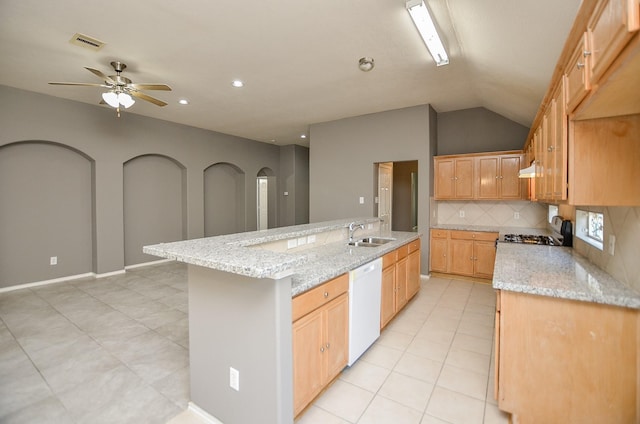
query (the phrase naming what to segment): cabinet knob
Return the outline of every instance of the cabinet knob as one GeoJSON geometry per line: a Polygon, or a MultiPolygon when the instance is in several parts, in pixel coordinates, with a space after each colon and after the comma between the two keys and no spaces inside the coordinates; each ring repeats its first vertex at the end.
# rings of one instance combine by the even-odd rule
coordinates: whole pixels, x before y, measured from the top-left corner
{"type": "Polygon", "coordinates": [[[327,298],[329,297],[329,293],[328,292],[324,292],[324,297],[327,298]]]}
{"type": "Polygon", "coordinates": [[[577,63],[576,65],[577,69],[581,69],[584,68],[585,64],[584,66],[584,63],[577,63]]]}
{"type": "Polygon", "coordinates": [[[587,50],[583,51],[583,57],[585,57],[585,58],[591,55],[591,52],[589,51],[585,51],[587,50]]]}
{"type": "Polygon", "coordinates": [[[325,351],[325,347],[323,345],[320,349],[321,352],[324,352],[325,351]]]}
{"type": "Polygon", "coordinates": [[[549,151],[547,152],[553,152],[554,148],[554,146],[549,146],[547,150],[549,151]]]}
{"type": "Polygon", "coordinates": [[[330,343],[327,343],[326,345],[326,349],[329,349],[330,347],[330,343]]]}

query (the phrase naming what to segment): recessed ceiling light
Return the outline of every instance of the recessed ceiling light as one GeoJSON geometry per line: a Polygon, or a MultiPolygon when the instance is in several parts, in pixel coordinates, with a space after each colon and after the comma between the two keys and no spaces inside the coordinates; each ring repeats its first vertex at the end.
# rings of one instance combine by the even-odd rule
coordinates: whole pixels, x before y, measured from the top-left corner
{"type": "Polygon", "coordinates": [[[304,134],[303,133],[300,137],[301,139],[305,139],[307,136],[304,134]]]}
{"type": "Polygon", "coordinates": [[[184,105],[188,105],[189,103],[190,102],[186,99],[180,99],[178,102],[179,104],[184,105]]]}
{"type": "Polygon", "coordinates": [[[364,72],[366,72],[371,71],[374,67],[374,59],[370,57],[363,57],[359,59],[359,63],[358,65],[360,69],[364,72]]]}
{"type": "Polygon", "coordinates": [[[244,83],[240,80],[233,80],[232,82],[232,86],[238,88],[243,87],[244,85],[244,83]]]}

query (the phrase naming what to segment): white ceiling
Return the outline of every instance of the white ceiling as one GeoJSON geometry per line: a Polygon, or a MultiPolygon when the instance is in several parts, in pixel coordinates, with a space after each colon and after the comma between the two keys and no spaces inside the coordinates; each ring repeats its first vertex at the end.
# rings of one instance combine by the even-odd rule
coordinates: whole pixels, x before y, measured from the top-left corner
{"type": "Polygon", "coordinates": [[[410,19],[403,0],[195,0],[182,2],[171,0],[100,1],[90,0],[0,0],[0,84],[96,105],[102,89],[91,87],[48,86],[48,81],[101,82],[83,66],[99,69],[112,76],[111,60],[123,61],[128,67],[123,74],[138,83],[167,83],[173,92],[151,91],[146,92],[169,103],[164,109],[139,100],[127,113],[134,113],[266,142],[309,145],[299,137],[314,123],[428,103],[441,112],[482,106],[526,126],[531,125],[579,6],[581,0],[428,0],[450,55],[450,66],[436,67],[410,19]],[[97,52],[68,43],[76,31],[108,43],[97,52]],[[366,55],[375,58],[375,70],[365,73],[357,68],[358,59],[366,55]],[[231,80],[238,78],[246,83],[242,89],[232,88],[231,80]],[[191,103],[182,107],[176,101],[186,97],[191,103]]]}

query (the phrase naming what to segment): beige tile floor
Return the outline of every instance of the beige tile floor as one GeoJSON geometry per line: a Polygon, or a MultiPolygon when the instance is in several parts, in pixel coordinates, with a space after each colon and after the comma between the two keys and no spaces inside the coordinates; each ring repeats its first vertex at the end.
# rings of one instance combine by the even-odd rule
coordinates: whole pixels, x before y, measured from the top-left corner
{"type": "MultiPolygon", "coordinates": [[[[89,279],[0,293],[0,423],[198,423],[197,419],[185,411],[189,397],[188,337],[186,268],[182,264],[169,263],[132,270],[123,275],[97,280],[89,279]]],[[[492,354],[494,293],[489,285],[440,278],[422,281],[422,290],[385,330],[380,338],[352,368],[345,370],[330,388],[297,420],[296,424],[360,424],[507,423],[507,417],[500,413],[493,399],[493,377],[492,354]]]]}

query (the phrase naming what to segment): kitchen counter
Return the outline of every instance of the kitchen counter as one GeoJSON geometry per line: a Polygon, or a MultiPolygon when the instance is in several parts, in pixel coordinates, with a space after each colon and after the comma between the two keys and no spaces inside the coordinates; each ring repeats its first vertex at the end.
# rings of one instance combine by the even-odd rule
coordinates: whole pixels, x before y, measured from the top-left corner
{"type": "Polygon", "coordinates": [[[599,303],[609,305],[640,309],[640,292],[618,281],[597,267],[571,248],[554,246],[545,246],[504,243],[498,243],[496,255],[493,283],[495,289],[566,299],[599,303]]]}
{"type": "Polygon", "coordinates": [[[257,231],[152,245],[143,247],[145,253],[203,267],[255,278],[279,278],[291,276],[292,296],[297,295],[333,278],[358,267],[420,237],[420,233],[410,232],[380,232],[378,218],[355,218],[257,231]],[[348,225],[352,222],[371,224],[374,228],[355,231],[355,240],[369,235],[395,239],[379,247],[355,247],[347,245],[348,225]],[[318,241],[293,249],[277,249],[271,246],[275,242],[307,237],[314,234],[318,241]],[[330,237],[322,236],[332,232],[330,237]]]}

